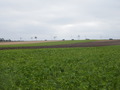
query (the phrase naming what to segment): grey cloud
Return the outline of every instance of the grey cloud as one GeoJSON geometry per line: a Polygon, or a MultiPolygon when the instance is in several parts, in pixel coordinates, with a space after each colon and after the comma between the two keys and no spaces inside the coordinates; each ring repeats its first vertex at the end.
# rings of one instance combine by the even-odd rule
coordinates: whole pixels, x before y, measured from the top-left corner
{"type": "Polygon", "coordinates": [[[105,38],[113,37],[114,38],[120,38],[120,25],[120,1],[118,0],[56,0],[22,0],[18,1],[14,0],[0,0],[0,36],[5,38],[9,38],[10,36],[12,39],[21,37],[30,39],[31,36],[39,36],[40,39],[51,38],[55,35],[57,35],[59,40],[60,39],[64,38],[70,39],[72,34],[73,37],[76,37],[78,33],[79,34],[84,38],[88,36],[88,37],[93,38],[98,38],[101,36],[105,38]],[[11,36],[15,35],[14,36],[14,37],[11,36]]]}

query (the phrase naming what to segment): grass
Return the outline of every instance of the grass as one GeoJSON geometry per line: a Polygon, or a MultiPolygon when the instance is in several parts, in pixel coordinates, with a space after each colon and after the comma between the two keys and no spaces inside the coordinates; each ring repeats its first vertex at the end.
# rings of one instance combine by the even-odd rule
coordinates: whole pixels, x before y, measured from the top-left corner
{"type": "Polygon", "coordinates": [[[0,51],[0,90],[120,90],[120,46],[105,46],[107,47],[102,47],[82,48],[62,48],[42,49],[36,49],[16,50],[8,50],[0,51]]]}
{"type": "Polygon", "coordinates": [[[9,45],[0,45],[0,47],[21,47],[34,46],[45,46],[56,45],[69,44],[83,42],[88,42],[97,41],[95,40],[75,40],[71,41],[73,40],[69,40],[67,41],[63,41],[49,42],[39,43],[27,44],[23,44],[9,45]]]}

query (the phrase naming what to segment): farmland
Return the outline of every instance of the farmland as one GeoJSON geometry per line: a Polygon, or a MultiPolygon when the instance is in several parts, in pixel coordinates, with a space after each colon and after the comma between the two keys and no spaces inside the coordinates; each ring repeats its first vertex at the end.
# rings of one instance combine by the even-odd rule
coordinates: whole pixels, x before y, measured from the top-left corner
{"type": "Polygon", "coordinates": [[[56,45],[69,44],[77,43],[84,42],[88,42],[97,41],[95,40],[68,40],[64,41],[43,41],[45,42],[41,41],[41,42],[38,41],[34,42],[36,41],[32,42],[26,42],[28,41],[24,42],[16,42],[4,43],[0,43],[0,47],[22,47],[35,46],[45,46],[56,45]]]}
{"type": "Polygon", "coordinates": [[[88,47],[64,48],[57,48],[37,49],[22,49],[16,50],[18,49],[12,50],[0,50],[0,89],[3,90],[29,90],[29,89],[33,90],[37,89],[44,90],[120,90],[120,54],[119,56],[120,50],[120,46],[116,44],[116,46],[92,47],[88,47]]]}

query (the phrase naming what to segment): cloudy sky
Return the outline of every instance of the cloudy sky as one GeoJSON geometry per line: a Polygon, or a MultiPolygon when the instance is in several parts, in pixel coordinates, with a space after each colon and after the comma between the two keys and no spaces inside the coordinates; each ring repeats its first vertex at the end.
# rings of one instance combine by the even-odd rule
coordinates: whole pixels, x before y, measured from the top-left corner
{"type": "Polygon", "coordinates": [[[57,36],[56,40],[57,39],[70,39],[75,38],[73,39],[78,39],[78,35],[80,35],[80,38],[83,39],[88,38],[92,39],[115,38],[120,38],[120,0],[0,0],[0,38],[10,39],[15,40],[20,39],[20,38],[24,40],[31,40],[31,37],[33,37],[37,36],[39,40],[42,40],[47,39],[52,40],[54,36],[57,36]]]}

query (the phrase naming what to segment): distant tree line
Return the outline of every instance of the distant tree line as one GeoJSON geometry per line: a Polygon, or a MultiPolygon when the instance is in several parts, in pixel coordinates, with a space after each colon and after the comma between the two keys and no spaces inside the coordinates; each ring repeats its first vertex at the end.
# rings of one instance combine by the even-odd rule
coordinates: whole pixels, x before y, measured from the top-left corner
{"type": "Polygon", "coordinates": [[[0,42],[11,42],[11,40],[10,39],[6,40],[4,38],[0,38],[0,42]]]}

